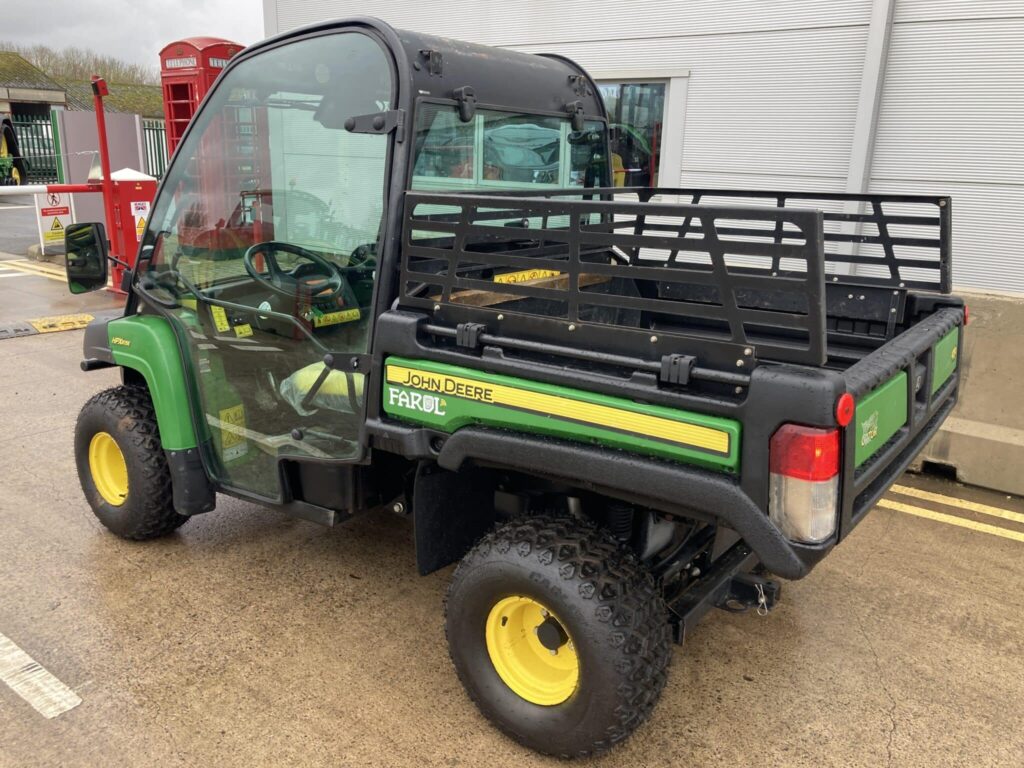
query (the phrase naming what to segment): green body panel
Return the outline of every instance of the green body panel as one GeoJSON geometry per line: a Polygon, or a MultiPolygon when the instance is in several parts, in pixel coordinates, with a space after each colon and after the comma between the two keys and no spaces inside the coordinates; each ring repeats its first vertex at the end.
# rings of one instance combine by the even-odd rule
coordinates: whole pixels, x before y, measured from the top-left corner
{"type": "Polygon", "coordinates": [[[197,443],[192,423],[185,377],[176,337],[166,319],[151,315],[135,315],[113,320],[108,323],[108,339],[114,360],[118,365],[138,371],[147,383],[155,410],[163,448],[167,450],[180,450],[196,447],[197,443]]]}
{"type": "Polygon", "coordinates": [[[517,378],[428,361],[390,357],[386,362],[383,386],[383,409],[388,415],[450,433],[469,425],[483,425],[551,436],[676,460],[709,468],[738,472],[741,424],[734,420],[706,415],[517,378]],[[438,375],[413,381],[407,374],[409,369],[438,375]],[[682,444],[672,436],[683,434],[693,444],[682,444]]]}
{"type": "Polygon", "coordinates": [[[959,327],[955,327],[944,336],[933,348],[934,352],[931,384],[930,389],[931,394],[937,392],[948,379],[956,369],[958,360],[959,334],[959,327]]]}
{"type": "Polygon", "coordinates": [[[856,437],[855,465],[859,466],[877,452],[907,422],[907,394],[908,378],[905,370],[901,372],[857,401],[855,416],[856,437]]]}

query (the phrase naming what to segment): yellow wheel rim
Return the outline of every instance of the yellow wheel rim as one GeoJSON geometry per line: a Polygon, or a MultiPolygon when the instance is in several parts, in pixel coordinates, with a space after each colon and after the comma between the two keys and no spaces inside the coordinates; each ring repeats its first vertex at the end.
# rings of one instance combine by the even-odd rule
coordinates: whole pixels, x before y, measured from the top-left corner
{"type": "Polygon", "coordinates": [[[492,663],[497,673],[510,689],[525,700],[538,705],[551,706],[560,704],[567,700],[577,688],[579,677],[579,662],[573,641],[557,618],[540,603],[528,597],[514,596],[501,600],[492,607],[486,622],[486,645],[492,663]]]}
{"type": "Polygon", "coordinates": [[[107,431],[94,434],[90,442],[88,454],[90,471],[94,484],[104,501],[113,506],[123,505],[128,493],[128,473],[124,455],[113,437],[107,431]]]}

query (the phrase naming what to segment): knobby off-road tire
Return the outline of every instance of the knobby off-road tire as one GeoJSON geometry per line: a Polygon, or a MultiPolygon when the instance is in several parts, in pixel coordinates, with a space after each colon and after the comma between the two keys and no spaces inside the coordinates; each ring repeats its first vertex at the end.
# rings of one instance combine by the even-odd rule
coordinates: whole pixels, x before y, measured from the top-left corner
{"type": "Polygon", "coordinates": [[[649,716],[665,685],[672,650],[666,605],[651,576],[634,555],[607,533],[590,523],[562,516],[539,516],[506,523],[482,539],[463,559],[454,575],[446,601],[446,629],[450,654],[462,683],[483,714],[508,735],[534,750],[563,757],[580,757],[603,752],[628,737],[649,716]],[[527,658],[527,666],[540,669],[569,653],[577,663],[578,677],[566,684],[561,669],[554,669],[547,701],[565,698],[557,703],[538,704],[531,688],[518,685],[506,661],[514,664],[529,644],[542,651],[536,659],[527,658]],[[564,644],[549,659],[542,655],[561,640],[564,644]],[[530,626],[543,617],[556,628],[530,626]],[[542,636],[550,641],[540,647],[542,636]]]}
{"type": "Polygon", "coordinates": [[[75,435],[75,454],[80,481],[87,500],[102,524],[123,539],[145,540],[167,535],[190,519],[177,513],[173,507],[170,471],[161,444],[154,410],[148,390],[138,386],[121,386],[97,393],[83,406],[77,421],[75,435]],[[118,449],[123,460],[123,466],[117,463],[118,449]],[[111,448],[110,437],[116,446],[111,448]]]}

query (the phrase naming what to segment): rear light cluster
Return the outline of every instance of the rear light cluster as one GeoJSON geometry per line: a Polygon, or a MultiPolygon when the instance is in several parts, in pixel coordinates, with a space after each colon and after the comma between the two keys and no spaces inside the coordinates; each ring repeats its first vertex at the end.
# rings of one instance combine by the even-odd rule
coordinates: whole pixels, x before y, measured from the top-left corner
{"type": "Polygon", "coordinates": [[[838,486],[840,463],[840,430],[815,428],[787,423],[777,430],[770,440],[770,482],[769,517],[790,540],[806,543],[819,543],[825,541],[835,533],[837,524],[838,486]]]}

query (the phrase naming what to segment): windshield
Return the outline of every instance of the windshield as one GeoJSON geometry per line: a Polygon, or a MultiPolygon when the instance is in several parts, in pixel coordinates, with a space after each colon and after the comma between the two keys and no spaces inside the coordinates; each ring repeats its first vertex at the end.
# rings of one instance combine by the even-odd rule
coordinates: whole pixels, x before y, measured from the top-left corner
{"type": "Polygon", "coordinates": [[[572,131],[568,117],[535,115],[479,109],[468,122],[462,122],[455,107],[424,102],[420,104],[412,185],[413,189],[455,190],[476,188],[511,189],[565,188],[603,185],[605,181],[604,143],[605,125],[598,121],[588,121],[582,131],[572,131]]]}
{"type": "Polygon", "coordinates": [[[156,245],[151,270],[171,270],[201,290],[246,275],[242,257],[251,246],[271,240],[305,248],[344,268],[355,251],[375,250],[383,210],[386,136],[351,133],[344,128],[346,118],[388,110],[391,102],[391,69],[382,48],[368,36],[352,33],[315,38],[267,51],[241,62],[226,74],[195,121],[173,162],[150,220],[146,243],[156,245]]]}

